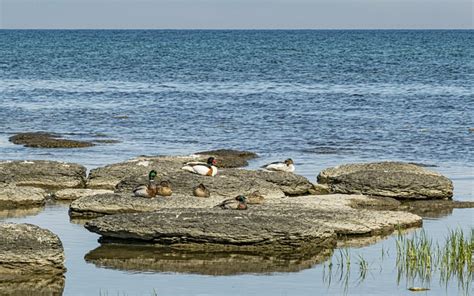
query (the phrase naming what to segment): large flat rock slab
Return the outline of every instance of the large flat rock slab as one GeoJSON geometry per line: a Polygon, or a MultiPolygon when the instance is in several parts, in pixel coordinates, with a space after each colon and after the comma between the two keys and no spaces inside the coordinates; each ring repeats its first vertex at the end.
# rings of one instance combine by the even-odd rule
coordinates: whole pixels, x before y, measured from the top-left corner
{"type": "Polygon", "coordinates": [[[17,279],[34,277],[40,275],[50,274],[51,275],[61,275],[65,272],[64,259],[64,252],[62,244],[58,237],[50,231],[31,224],[0,223],[0,282],[5,281],[11,281],[12,277],[17,279]]]}
{"type": "Polygon", "coordinates": [[[12,183],[21,186],[28,186],[44,188],[77,188],[84,187],[86,176],[86,167],[77,164],[53,161],[35,160],[27,161],[6,161],[0,162],[0,183],[12,183]]]}
{"type": "Polygon", "coordinates": [[[170,247],[162,247],[151,245],[110,244],[104,244],[85,255],[86,262],[91,263],[99,267],[134,272],[154,272],[198,274],[218,276],[220,275],[257,274],[279,272],[296,272],[307,269],[328,259],[333,252],[329,249],[313,248],[306,253],[290,252],[243,252],[224,250],[226,251],[200,250],[182,250],[170,247]]]}
{"type": "Polygon", "coordinates": [[[420,226],[422,222],[421,217],[410,213],[398,211],[384,211],[361,208],[361,204],[368,205],[375,204],[379,206],[386,201],[359,195],[325,195],[317,196],[290,197],[279,199],[273,199],[264,205],[255,205],[244,211],[221,210],[216,208],[165,208],[147,213],[134,213],[106,216],[87,222],[84,226],[91,231],[102,235],[105,240],[141,241],[149,243],[191,249],[209,248],[218,249],[230,249],[252,251],[268,248],[273,250],[296,249],[304,249],[314,247],[329,247],[334,244],[337,235],[365,235],[369,236],[392,232],[395,228],[404,228],[420,226]]]}
{"type": "Polygon", "coordinates": [[[47,192],[40,188],[30,187],[17,186],[13,184],[0,183],[0,209],[7,209],[31,207],[38,207],[44,205],[47,194],[47,192]]]}
{"type": "Polygon", "coordinates": [[[391,197],[399,199],[439,199],[452,198],[453,194],[453,186],[452,181],[438,173],[414,164],[398,162],[378,162],[376,163],[354,164],[343,165],[323,170],[317,177],[318,183],[327,185],[333,193],[359,194],[391,197]]]}
{"type": "Polygon", "coordinates": [[[75,188],[68,188],[66,189],[62,189],[55,192],[54,191],[53,197],[57,200],[75,200],[79,198],[84,197],[102,194],[114,193],[113,192],[112,190],[98,189],[75,188]]]}
{"type": "Polygon", "coordinates": [[[280,216],[272,216],[260,215],[245,211],[222,211],[211,209],[165,209],[154,212],[144,213],[121,214],[101,217],[86,223],[85,227],[91,231],[98,233],[107,238],[145,241],[153,244],[181,246],[193,249],[221,249],[229,250],[233,249],[250,251],[268,248],[280,250],[288,249],[295,251],[302,250],[313,247],[332,247],[335,243],[335,233],[327,229],[320,224],[301,219],[295,220],[280,216]]]}

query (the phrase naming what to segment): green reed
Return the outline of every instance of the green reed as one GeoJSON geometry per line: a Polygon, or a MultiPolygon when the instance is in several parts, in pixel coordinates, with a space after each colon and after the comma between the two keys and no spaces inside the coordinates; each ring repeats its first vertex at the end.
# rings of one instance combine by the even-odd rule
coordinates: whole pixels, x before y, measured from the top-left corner
{"type": "Polygon", "coordinates": [[[428,237],[424,231],[414,235],[410,238],[403,236],[400,232],[396,241],[397,254],[397,258],[396,262],[398,271],[398,282],[403,275],[409,280],[419,279],[424,283],[429,283],[434,272],[439,272],[441,284],[447,285],[450,280],[457,279],[463,291],[468,289],[473,277],[473,265],[472,260],[474,248],[474,229],[466,236],[460,228],[456,230],[451,230],[442,245],[438,243],[434,246],[432,240],[428,237]]]}

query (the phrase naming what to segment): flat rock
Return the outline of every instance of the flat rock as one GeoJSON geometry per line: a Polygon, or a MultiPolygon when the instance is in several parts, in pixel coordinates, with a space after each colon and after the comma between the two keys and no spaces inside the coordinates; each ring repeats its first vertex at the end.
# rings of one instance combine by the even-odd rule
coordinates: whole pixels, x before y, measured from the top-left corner
{"type": "Polygon", "coordinates": [[[81,148],[94,146],[95,144],[91,142],[66,139],[62,138],[62,136],[58,134],[53,133],[41,132],[29,132],[25,133],[20,133],[10,137],[9,141],[15,144],[22,145],[26,147],[37,148],[81,148]]]}
{"type": "Polygon", "coordinates": [[[314,248],[305,253],[285,252],[268,252],[264,253],[254,252],[223,251],[203,250],[183,250],[170,247],[162,247],[151,245],[137,245],[108,243],[104,244],[85,255],[86,262],[95,264],[98,268],[106,268],[137,272],[165,272],[212,275],[232,275],[254,273],[289,272],[297,272],[311,267],[326,260],[333,252],[329,249],[314,248]]]}
{"type": "Polygon", "coordinates": [[[197,209],[202,208],[211,208],[220,203],[224,198],[216,195],[206,198],[200,198],[188,195],[185,196],[176,194],[170,197],[145,198],[132,196],[130,193],[116,193],[114,194],[103,194],[79,198],[71,203],[69,211],[69,215],[74,218],[84,218],[123,213],[152,212],[160,209],[179,208],[197,209]]]}
{"type": "Polygon", "coordinates": [[[29,161],[6,161],[0,162],[0,183],[13,183],[20,186],[28,186],[44,188],[77,188],[84,187],[86,175],[86,167],[77,164],[53,161],[35,160],[29,161]]]}
{"type": "Polygon", "coordinates": [[[265,205],[251,206],[245,211],[222,210],[215,208],[163,208],[153,212],[120,214],[101,217],[85,223],[85,227],[91,231],[102,235],[105,240],[143,241],[149,243],[191,249],[231,249],[251,251],[264,249],[279,250],[290,250],[334,246],[337,235],[375,235],[391,232],[398,227],[403,228],[421,226],[422,218],[411,213],[396,211],[383,211],[351,207],[356,202],[367,205],[384,203],[378,199],[357,195],[323,195],[321,196],[304,196],[269,200],[265,205]]]}
{"type": "Polygon", "coordinates": [[[64,252],[62,244],[58,237],[50,231],[31,224],[0,223],[0,282],[11,280],[13,277],[19,279],[24,277],[28,278],[40,275],[50,274],[53,275],[61,275],[65,272],[64,261],[64,252]]]}
{"type": "Polygon", "coordinates": [[[174,193],[180,195],[191,195],[194,187],[202,183],[210,190],[212,195],[230,198],[240,194],[249,194],[254,191],[258,190],[266,197],[280,197],[286,195],[301,195],[308,194],[313,185],[310,181],[301,176],[283,172],[276,172],[254,171],[239,169],[219,169],[217,176],[213,177],[199,175],[190,173],[181,169],[184,163],[191,161],[206,161],[207,155],[197,156],[174,157],[142,157],[130,160],[126,162],[114,164],[91,170],[87,183],[87,188],[101,188],[114,190],[118,192],[131,192],[135,186],[147,183],[149,170],[155,169],[158,173],[157,180],[168,180],[171,184],[174,193]]]}
{"type": "Polygon", "coordinates": [[[113,193],[113,190],[97,189],[73,188],[66,188],[68,189],[63,189],[55,192],[53,195],[54,198],[58,200],[75,200],[82,197],[97,195],[102,194],[113,193]]]}
{"type": "MultiPolygon", "coordinates": [[[[185,171],[180,169],[179,171],[160,172],[158,176],[158,180],[168,180],[171,184],[174,195],[191,196],[195,186],[202,183],[210,190],[212,196],[217,197],[230,198],[240,194],[246,195],[258,189],[266,198],[279,198],[285,195],[284,188],[275,183],[269,182],[256,172],[237,169],[231,169],[221,170],[215,177],[203,176],[185,171]]],[[[134,187],[140,184],[146,184],[148,171],[146,175],[138,176],[133,176],[123,179],[116,187],[116,192],[131,193],[134,187]]],[[[296,178],[292,174],[288,174],[288,178],[296,178]]]]}
{"type": "Polygon", "coordinates": [[[28,187],[17,186],[13,184],[0,183],[0,209],[10,209],[22,207],[35,207],[41,206],[45,203],[45,199],[47,195],[46,191],[40,188],[28,187]]]}
{"type": "Polygon", "coordinates": [[[166,156],[158,156],[154,157],[143,156],[123,162],[109,165],[97,168],[91,170],[87,179],[87,188],[114,190],[117,184],[123,180],[132,176],[148,176],[149,170],[156,170],[160,174],[163,172],[180,171],[184,163],[191,161],[206,161],[205,156],[176,156],[172,157],[166,156]]]}
{"type": "Polygon", "coordinates": [[[249,151],[243,151],[228,149],[220,149],[216,150],[206,151],[195,153],[198,155],[202,155],[206,157],[210,157],[211,156],[215,157],[217,162],[217,166],[221,168],[233,168],[244,167],[248,165],[248,160],[253,159],[259,156],[257,154],[249,151]]]}
{"type": "Polygon", "coordinates": [[[354,164],[343,165],[323,170],[317,177],[318,183],[327,185],[333,193],[361,194],[379,196],[385,196],[400,199],[439,199],[452,198],[453,194],[453,186],[452,181],[438,173],[417,165],[407,163],[395,162],[376,162],[378,163],[354,164]]]}

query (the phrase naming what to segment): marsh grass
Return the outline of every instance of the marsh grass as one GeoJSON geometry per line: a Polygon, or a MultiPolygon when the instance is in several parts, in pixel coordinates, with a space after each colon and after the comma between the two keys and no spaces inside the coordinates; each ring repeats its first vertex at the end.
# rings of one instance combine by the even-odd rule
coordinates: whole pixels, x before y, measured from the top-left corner
{"type": "Polygon", "coordinates": [[[467,236],[460,228],[456,230],[450,230],[442,246],[437,242],[435,246],[431,239],[427,237],[426,233],[423,231],[408,238],[399,234],[396,241],[397,251],[397,258],[396,262],[399,276],[398,281],[403,275],[408,280],[412,281],[419,279],[422,283],[429,284],[431,280],[433,273],[439,272],[440,284],[447,286],[448,282],[455,279],[460,287],[462,291],[468,291],[473,278],[473,274],[474,230],[473,228],[467,236]]]}
{"type": "MultiPolygon", "coordinates": [[[[474,227],[466,234],[462,229],[450,230],[442,244],[438,242],[434,243],[423,230],[412,235],[405,235],[400,230],[395,240],[396,250],[396,260],[394,261],[397,272],[397,284],[399,285],[404,278],[408,287],[413,287],[415,282],[425,287],[429,287],[432,283],[433,276],[439,278],[440,285],[447,287],[449,282],[456,280],[459,290],[465,293],[469,293],[473,279],[474,227]]],[[[345,292],[348,291],[351,271],[358,270],[357,285],[361,284],[374,268],[361,254],[357,254],[351,268],[351,251],[346,248],[334,254],[329,263],[325,264],[323,268],[323,280],[330,287],[333,278],[337,278],[339,283],[343,286],[345,292]],[[336,264],[332,263],[335,258],[336,264]]],[[[382,247],[380,261],[393,259],[388,249],[382,247]]]]}

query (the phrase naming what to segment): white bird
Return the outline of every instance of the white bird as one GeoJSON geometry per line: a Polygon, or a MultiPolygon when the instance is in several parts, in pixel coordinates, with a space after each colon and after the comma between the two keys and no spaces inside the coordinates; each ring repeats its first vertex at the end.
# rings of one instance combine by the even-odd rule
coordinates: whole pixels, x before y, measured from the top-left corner
{"type": "Polygon", "coordinates": [[[207,161],[207,163],[201,162],[189,162],[185,164],[186,165],[181,168],[184,170],[201,175],[208,176],[215,176],[217,173],[216,161],[214,157],[209,157],[207,161]]]}
{"type": "Polygon", "coordinates": [[[269,171],[278,171],[289,172],[293,173],[295,170],[295,168],[293,160],[290,158],[288,159],[287,159],[283,162],[275,162],[267,164],[261,167],[262,168],[269,171]]]}

